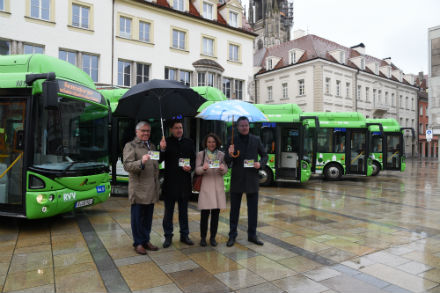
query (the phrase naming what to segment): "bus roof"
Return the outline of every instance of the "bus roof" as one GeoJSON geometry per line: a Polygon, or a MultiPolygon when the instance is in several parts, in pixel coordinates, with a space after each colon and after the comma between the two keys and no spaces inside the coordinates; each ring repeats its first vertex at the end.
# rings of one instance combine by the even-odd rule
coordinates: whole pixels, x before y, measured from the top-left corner
{"type": "Polygon", "coordinates": [[[217,88],[208,86],[200,86],[196,87],[191,87],[191,88],[208,101],[204,103],[199,107],[197,112],[201,113],[200,112],[210,105],[218,101],[228,100],[227,99],[227,98],[222,91],[217,88]]]}
{"type": "Polygon", "coordinates": [[[110,105],[112,112],[114,112],[118,104],[119,100],[128,90],[127,88],[115,88],[111,89],[100,89],[98,90],[103,96],[110,104],[110,105]]]}
{"type": "Polygon", "coordinates": [[[51,56],[40,54],[33,54],[31,55],[14,55],[0,56],[0,87],[6,88],[26,87],[25,80],[27,74],[33,74],[55,72],[57,79],[61,79],[78,83],[94,90],[96,89],[94,82],[87,73],[75,66],[67,62],[51,56]],[[22,83],[18,83],[18,81],[23,81],[22,83]]]}
{"type": "MultiPolygon", "coordinates": [[[[301,116],[314,116],[319,118],[320,127],[325,128],[362,128],[366,127],[366,119],[361,113],[355,112],[304,112],[301,116]]],[[[314,121],[310,123],[310,126],[314,126],[314,121]]]]}
{"type": "Polygon", "coordinates": [[[290,122],[299,121],[302,111],[297,104],[254,104],[258,109],[264,113],[269,120],[269,122],[290,122]]]}
{"type": "MultiPolygon", "coordinates": [[[[376,119],[368,118],[370,119],[366,119],[367,123],[381,123],[383,128],[384,133],[385,132],[399,132],[401,131],[400,126],[396,119],[390,118],[386,118],[376,119]]],[[[373,132],[379,132],[379,126],[375,125],[371,125],[373,126],[369,126],[369,130],[373,132]]]]}

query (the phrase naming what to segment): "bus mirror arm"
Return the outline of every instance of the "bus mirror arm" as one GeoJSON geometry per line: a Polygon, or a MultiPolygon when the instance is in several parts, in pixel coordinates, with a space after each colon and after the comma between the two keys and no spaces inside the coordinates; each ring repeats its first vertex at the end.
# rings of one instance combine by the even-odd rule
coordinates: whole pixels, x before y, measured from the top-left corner
{"type": "Polygon", "coordinates": [[[315,127],[318,128],[319,128],[320,124],[319,126],[319,118],[316,116],[301,116],[300,118],[300,122],[301,121],[308,119],[314,119],[315,123],[315,127]]]}
{"type": "Polygon", "coordinates": [[[367,128],[370,126],[375,125],[379,126],[379,129],[381,133],[382,135],[384,131],[383,128],[383,127],[381,123],[368,123],[366,124],[367,128]]]}
{"type": "Polygon", "coordinates": [[[54,72],[50,72],[48,73],[34,74],[30,74],[26,75],[26,84],[30,86],[37,80],[41,79],[45,79],[42,86],[42,98],[46,109],[58,109],[58,96],[59,88],[58,84],[56,80],[56,76],[54,72]]]}
{"type": "Polygon", "coordinates": [[[31,86],[36,80],[41,79],[51,80],[55,80],[56,76],[54,72],[48,72],[50,73],[32,74],[27,74],[26,77],[26,84],[29,86],[31,86]]]}

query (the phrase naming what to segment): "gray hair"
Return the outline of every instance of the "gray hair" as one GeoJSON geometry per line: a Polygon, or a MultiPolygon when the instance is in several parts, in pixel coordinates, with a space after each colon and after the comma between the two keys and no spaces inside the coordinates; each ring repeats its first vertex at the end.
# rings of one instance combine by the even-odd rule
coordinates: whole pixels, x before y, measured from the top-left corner
{"type": "Polygon", "coordinates": [[[134,129],[138,130],[142,127],[146,125],[150,126],[151,129],[151,125],[147,122],[145,121],[141,121],[136,124],[136,128],[134,129]]]}

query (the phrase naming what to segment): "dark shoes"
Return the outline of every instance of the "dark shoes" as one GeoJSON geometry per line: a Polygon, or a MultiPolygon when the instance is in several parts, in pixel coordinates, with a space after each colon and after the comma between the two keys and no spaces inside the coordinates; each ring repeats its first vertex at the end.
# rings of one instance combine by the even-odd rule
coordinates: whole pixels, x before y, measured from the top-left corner
{"type": "Polygon", "coordinates": [[[207,243],[205,238],[202,238],[200,242],[200,246],[205,247],[207,246],[207,243]]]}
{"type": "Polygon", "coordinates": [[[248,241],[260,246],[264,245],[264,243],[260,240],[259,240],[257,236],[252,236],[254,237],[248,237],[248,241]]]}
{"type": "Polygon", "coordinates": [[[172,237],[166,237],[164,242],[163,244],[163,248],[168,248],[172,243],[172,237]]]}
{"type": "Polygon", "coordinates": [[[187,236],[181,236],[180,241],[180,242],[184,243],[188,245],[194,245],[193,241],[187,236]]]}
{"type": "Polygon", "coordinates": [[[210,245],[214,247],[217,246],[217,242],[216,242],[215,238],[212,238],[211,236],[210,241],[210,245]]]}
{"type": "Polygon", "coordinates": [[[146,244],[142,246],[147,250],[154,251],[158,251],[159,249],[158,247],[154,245],[150,242],[149,242],[146,244]]]}
{"type": "Polygon", "coordinates": [[[135,250],[135,252],[141,255],[146,255],[147,253],[145,249],[142,245],[138,245],[134,248],[135,250]]]}
{"type": "Polygon", "coordinates": [[[228,240],[226,245],[228,246],[226,247],[232,247],[234,245],[235,241],[235,237],[230,237],[228,240]]]}

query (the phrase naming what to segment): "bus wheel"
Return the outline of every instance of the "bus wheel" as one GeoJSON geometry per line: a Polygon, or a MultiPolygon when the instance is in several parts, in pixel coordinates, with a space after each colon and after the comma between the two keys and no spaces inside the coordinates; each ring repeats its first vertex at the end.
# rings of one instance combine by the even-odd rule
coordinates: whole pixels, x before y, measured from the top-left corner
{"type": "Polygon", "coordinates": [[[330,164],[326,166],[324,170],[324,175],[326,179],[331,180],[338,180],[341,178],[342,174],[342,170],[340,166],[336,164],[330,164]]]}
{"type": "Polygon", "coordinates": [[[374,161],[372,165],[373,169],[372,176],[375,176],[379,174],[381,169],[380,166],[380,164],[378,162],[374,161]]]}
{"type": "Polygon", "coordinates": [[[273,174],[271,168],[270,169],[267,165],[260,170],[259,171],[259,184],[262,186],[270,186],[273,182],[273,174]]]}

